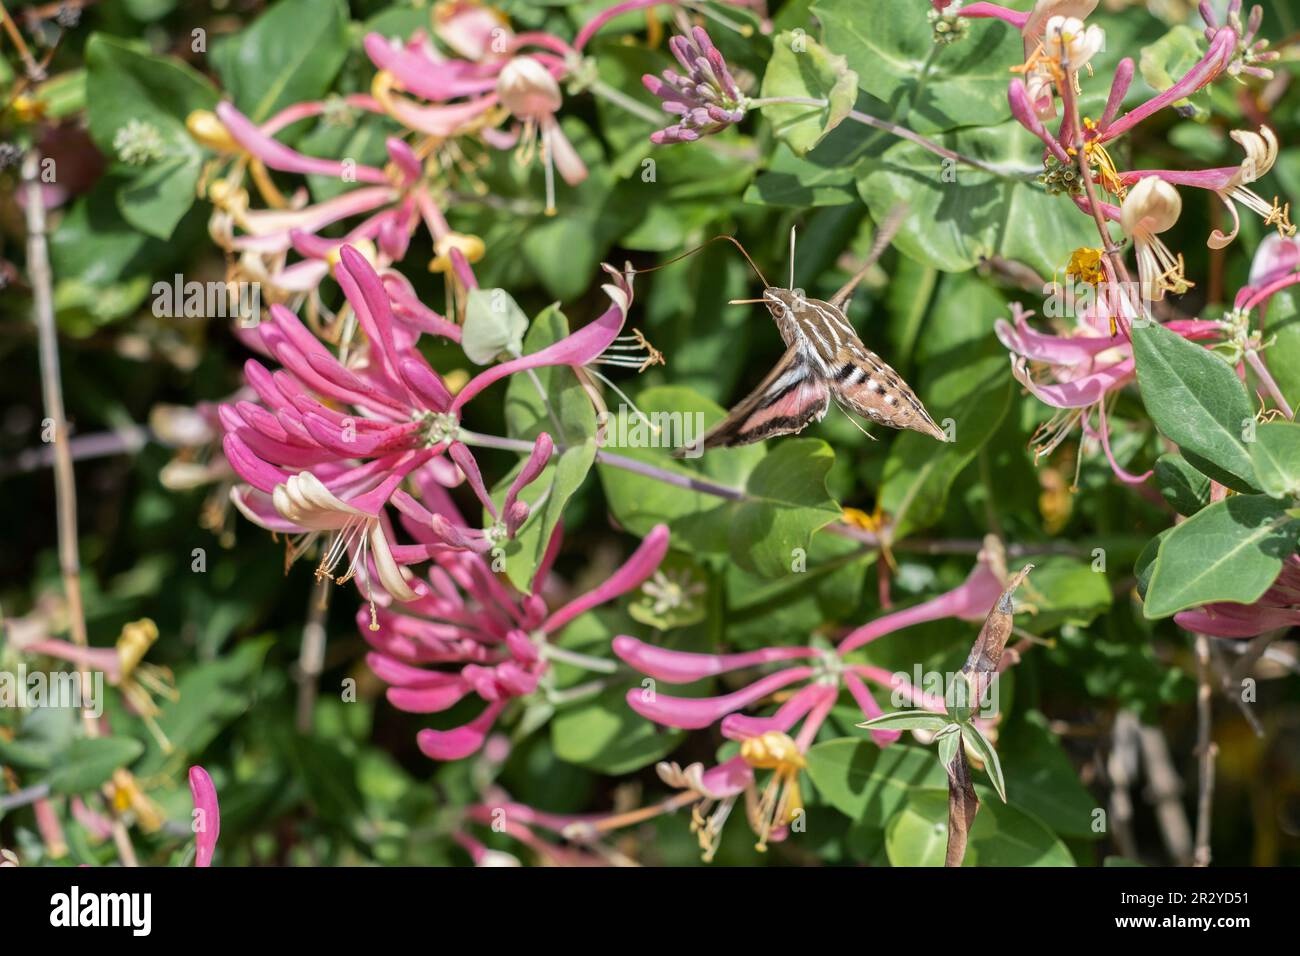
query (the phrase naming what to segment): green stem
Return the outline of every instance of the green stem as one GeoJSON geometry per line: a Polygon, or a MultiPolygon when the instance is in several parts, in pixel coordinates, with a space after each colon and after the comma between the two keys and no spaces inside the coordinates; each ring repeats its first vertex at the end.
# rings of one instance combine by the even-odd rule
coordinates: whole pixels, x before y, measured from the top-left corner
{"type": "MultiPolygon", "coordinates": [[[[847,118],[911,142],[942,158],[961,163],[1002,178],[1024,178],[1024,172],[1018,168],[1004,167],[990,164],[947,148],[924,137],[901,125],[851,109],[847,118]]],[[[830,105],[827,99],[796,97],[769,97],[746,100],[746,107],[760,107],[778,105],[802,105],[826,108],[830,105]]]]}
{"type": "Polygon", "coordinates": [[[599,79],[593,79],[588,87],[595,96],[602,98],[632,114],[657,126],[663,125],[666,120],[666,115],[658,111],[599,79]]]}

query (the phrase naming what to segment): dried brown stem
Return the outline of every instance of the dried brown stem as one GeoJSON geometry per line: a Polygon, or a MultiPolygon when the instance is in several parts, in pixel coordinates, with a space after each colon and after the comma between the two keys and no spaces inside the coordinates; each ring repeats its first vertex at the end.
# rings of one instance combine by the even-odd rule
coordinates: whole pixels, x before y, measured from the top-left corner
{"type": "Polygon", "coordinates": [[[979,808],[979,801],[974,789],[969,766],[963,748],[959,745],[954,759],[947,769],[949,786],[948,811],[948,836],[945,857],[945,867],[961,867],[969,839],[969,833],[979,808]]]}

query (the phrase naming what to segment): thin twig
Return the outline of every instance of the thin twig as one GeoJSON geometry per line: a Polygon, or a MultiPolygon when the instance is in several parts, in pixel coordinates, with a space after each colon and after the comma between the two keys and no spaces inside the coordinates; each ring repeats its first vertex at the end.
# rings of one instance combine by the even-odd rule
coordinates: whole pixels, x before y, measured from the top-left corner
{"type": "Polygon", "coordinates": [[[326,631],[325,622],[332,588],[330,579],[323,575],[317,582],[310,599],[306,623],[304,625],[296,676],[298,687],[296,710],[296,728],[300,734],[308,734],[312,730],[314,706],[317,697],[319,677],[323,669],[326,643],[326,631]]]}
{"type": "MultiPolygon", "coordinates": [[[[44,200],[38,175],[41,160],[34,146],[25,155],[22,166],[22,178],[26,197],[27,263],[28,280],[33,292],[33,309],[38,332],[39,359],[45,415],[53,427],[56,510],[59,561],[68,608],[69,627],[74,645],[85,649],[88,645],[80,572],[75,478],[61,383],[61,374],[52,290],[53,281],[48,252],[44,200]]],[[[125,826],[115,814],[111,830],[123,866],[136,867],[137,859],[125,826]]],[[[98,722],[87,700],[82,713],[86,736],[92,738],[99,736],[98,722]]],[[[88,683],[89,675],[83,671],[81,680],[88,683]]]]}
{"type": "Polygon", "coordinates": [[[1137,859],[1137,847],[1133,832],[1133,806],[1131,789],[1137,778],[1138,768],[1139,724],[1134,712],[1125,710],[1117,713],[1112,729],[1112,747],[1106,762],[1106,772],[1111,786],[1110,795],[1110,827],[1116,847],[1120,854],[1129,859],[1137,859]]]}
{"type": "Polygon", "coordinates": [[[1194,866],[1207,867],[1211,859],[1210,842],[1217,747],[1212,738],[1212,709],[1213,697],[1210,640],[1206,635],[1197,634],[1195,638],[1195,653],[1198,671],[1197,720],[1198,792],[1195,848],[1193,856],[1194,866]]]}
{"type": "Polygon", "coordinates": [[[1173,766],[1166,740],[1160,729],[1143,725],[1139,735],[1148,784],[1148,796],[1155,806],[1157,822],[1167,851],[1176,865],[1186,865],[1191,862],[1192,836],[1182,801],[1182,782],[1173,766]]]}

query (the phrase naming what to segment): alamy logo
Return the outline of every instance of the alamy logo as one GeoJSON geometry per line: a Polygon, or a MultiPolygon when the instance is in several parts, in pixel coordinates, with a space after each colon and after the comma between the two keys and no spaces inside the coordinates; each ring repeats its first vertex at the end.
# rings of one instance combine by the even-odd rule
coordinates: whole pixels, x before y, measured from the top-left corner
{"type": "Polygon", "coordinates": [[[151,893],[81,893],[78,886],[73,885],[68,893],[59,893],[52,896],[50,922],[52,927],[130,927],[135,936],[148,936],[151,931],[151,893]]]}
{"type": "Polygon", "coordinates": [[[626,405],[620,405],[617,413],[602,411],[598,416],[597,443],[604,448],[657,448],[684,449],[683,458],[699,458],[703,453],[702,440],[706,430],[703,413],[657,411],[648,413],[642,413],[626,405]]]}
{"type": "Polygon", "coordinates": [[[180,273],[174,275],[173,282],[157,281],[151,289],[154,297],[152,308],[155,317],[222,318],[238,318],[247,326],[256,325],[261,315],[260,284],[255,282],[185,281],[180,273]]]}
{"type": "Polygon", "coordinates": [[[28,671],[25,664],[20,663],[15,671],[0,671],[0,708],[13,708],[24,709],[44,707],[81,709],[96,718],[102,715],[104,674],[99,671],[89,672],[56,672],[28,671]]]}

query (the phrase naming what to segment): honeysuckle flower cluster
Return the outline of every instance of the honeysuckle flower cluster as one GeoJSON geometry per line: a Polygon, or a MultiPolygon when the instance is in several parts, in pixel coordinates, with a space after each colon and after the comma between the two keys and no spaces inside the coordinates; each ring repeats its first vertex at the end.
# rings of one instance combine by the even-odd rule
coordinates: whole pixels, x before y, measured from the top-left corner
{"type": "Polygon", "coordinates": [[[665,69],[661,78],[648,74],[643,77],[645,87],[660,99],[663,111],[680,117],[677,122],[651,135],[651,141],[660,144],[691,142],[740,122],[746,114],[745,99],[720,53],[702,27],[695,26],[689,36],[679,35],[670,38],[669,46],[685,73],[665,69]]]}
{"type": "MultiPolygon", "coordinates": [[[[669,650],[624,634],[613,639],[613,652],[634,670],[655,681],[675,686],[749,670],[760,674],[737,689],[715,697],[680,697],[661,693],[656,685],[635,687],[627,691],[627,705],[642,716],[664,726],[697,730],[717,725],[723,737],[739,743],[738,754],[714,766],[662,763],[657,768],[662,781],[692,799],[692,822],[705,860],[713,859],[723,827],[738,799],[744,796],[747,819],[762,851],[770,842],[784,839],[793,820],[804,810],[798,784],[807,751],[842,692],[846,690],[867,720],[883,713],[868,685],[873,684],[917,707],[938,713],[945,712],[945,699],[913,685],[902,676],[857,659],[853,653],[877,639],[915,625],[938,620],[982,621],[1004,590],[997,548],[988,546],[962,585],[920,604],[882,616],[848,633],[836,645],[774,646],[741,652],[716,654],[669,650]],[[751,717],[741,712],[769,700],[785,700],[769,717],[751,717]],[[760,786],[759,771],[771,771],[760,786]]],[[[898,731],[873,731],[872,738],[882,747],[899,739],[898,731]]]]}
{"type": "Polygon", "coordinates": [[[388,502],[415,508],[409,496],[396,498],[404,481],[426,480],[452,487],[465,479],[494,521],[486,528],[467,534],[439,515],[439,508],[424,512],[432,539],[416,551],[422,555],[437,547],[488,550],[513,536],[527,516],[527,505],[517,499],[519,491],[539,474],[551,456],[551,438],[538,437],[527,464],[511,487],[502,513],[490,499],[471,451],[458,438],[461,410],[481,391],[511,374],[550,365],[582,366],[598,358],[618,336],[631,301],[630,278],[606,267],[613,281],[604,288],[612,303],[598,319],[546,349],[487,368],[453,394],[416,346],[422,333],[442,331],[439,323],[422,323],[410,300],[403,310],[365,257],[350,246],[343,246],[336,275],[368,344],[343,361],[329,350],[285,306],[272,305],[269,320],[244,334],[245,343],[283,366],[275,372],[251,358],[245,365],[246,382],[260,400],[223,404],[219,409],[226,460],[246,485],[232,489],[232,502],[250,521],[288,537],[288,563],[326,537],[317,575],[343,583],[356,577],[375,616],[377,603],[416,601],[421,593],[394,548],[388,502]]]}
{"type": "MultiPolygon", "coordinates": [[[[1044,143],[1044,183],[1050,191],[1069,193],[1082,212],[1096,217],[1105,249],[1077,251],[1067,272],[1097,288],[1097,294],[1078,315],[1077,326],[1068,337],[1045,335],[1030,328],[1027,313],[1016,306],[1011,323],[999,319],[995,331],[1010,351],[1014,375],[1038,399],[1062,411],[1035,436],[1038,455],[1051,453],[1079,422],[1086,437],[1098,439],[1116,476],[1128,483],[1144,482],[1152,473],[1132,474],[1120,466],[1113,453],[1107,398],[1133,380],[1135,367],[1127,335],[1135,319],[1152,320],[1154,307],[1169,294],[1180,295],[1192,287],[1181,254],[1171,249],[1162,237],[1179,221],[1183,207],[1180,186],[1214,191],[1233,217],[1230,233],[1215,229],[1207,239],[1208,247],[1219,250],[1233,241],[1239,230],[1238,204],[1256,213],[1285,240],[1296,232],[1289,220],[1289,203],[1264,200],[1248,187],[1272,169],[1279,147],[1272,129],[1232,131],[1232,137],[1246,152],[1239,166],[1199,170],[1120,170],[1105,145],[1134,129],[1140,122],[1200,90],[1241,62],[1243,40],[1239,0],[1231,3],[1226,24],[1219,25],[1207,5],[1201,5],[1209,47],[1201,59],[1167,89],[1120,116],[1134,71],[1133,60],[1125,58],[1117,66],[1103,114],[1095,121],[1078,115],[1079,72],[1105,43],[1101,28],[1083,22],[1097,4],[1088,1],[1040,0],[1028,14],[986,3],[962,7],[962,17],[997,17],[1023,30],[1028,57],[1008,86],[1008,101],[1014,117],[1044,143]],[[1129,284],[1121,255],[1115,252],[1108,224],[1115,222],[1132,246],[1137,269],[1137,284],[1129,284]],[[1056,99],[1069,105],[1053,133],[1045,124],[1056,116],[1056,99]],[[1045,382],[1033,370],[1046,368],[1050,381],[1045,382]],[[1091,410],[1097,410],[1097,428],[1091,426],[1091,410]]],[[[1229,321],[1177,319],[1164,325],[1189,339],[1216,340],[1230,335],[1229,321]]],[[[1258,28],[1258,14],[1251,14],[1250,34],[1258,28]]]]}
{"type": "Polygon", "coordinates": [[[437,522],[459,524],[461,518],[436,485],[426,502],[442,511],[434,515],[411,496],[401,492],[396,503],[404,524],[419,543],[409,551],[427,549],[432,566],[417,598],[401,606],[382,610],[368,626],[363,611],[359,616],[360,630],[374,649],[366,658],[371,670],[390,686],[386,697],[395,708],[414,713],[444,712],[472,693],[484,702],[482,713],[465,725],[448,730],[424,729],[416,736],[419,747],[430,759],[461,760],[479,750],[503,710],[513,701],[533,695],[547,681],[551,661],[576,659],[551,641],[574,618],[640,586],[655,572],[668,550],[667,526],[656,526],[626,562],[592,590],[551,611],[541,593],[560,543],[559,533],[552,536],[545,559],[536,572],[531,593],[522,596],[496,578],[488,561],[476,550],[450,548],[429,527],[437,522]]]}

